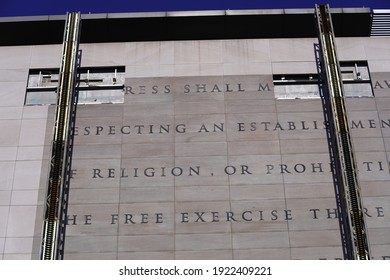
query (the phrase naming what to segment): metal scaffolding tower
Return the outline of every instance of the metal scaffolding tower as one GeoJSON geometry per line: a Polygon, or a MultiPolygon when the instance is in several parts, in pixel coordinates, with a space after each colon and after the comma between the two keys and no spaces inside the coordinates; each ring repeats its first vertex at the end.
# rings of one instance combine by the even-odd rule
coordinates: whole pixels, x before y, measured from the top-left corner
{"type": "Polygon", "coordinates": [[[62,57],[57,94],[57,99],[54,130],[52,142],[50,167],[43,224],[42,242],[41,247],[40,258],[46,260],[63,259],[65,235],[66,218],[71,166],[71,159],[73,143],[73,131],[77,102],[77,96],[75,88],[77,71],[78,57],[78,51],[80,28],[80,13],[68,13],[66,18],[62,53],[62,57]]]}
{"type": "Polygon", "coordinates": [[[322,61],[325,74],[330,102],[331,112],[329,117],[333,123],[334,130],[333,132],[336,144],[335,147],[335,157],[336,165],[340,168],[339,172],[340,178],[340,187],[344,202],[345,209],[343,210],[347,219],[347,231],[349,236],[351,246],[349,256],[354,259],[366,260],[370,258],[367,234],[364,218],[364,213],[361,200],[360,190],[354,153],[352,145],[345,103],[344,90],[341,75],[340,67],[336,51],[335,41],[329,5],[316,5],[315,10],[319,34],[319,38],[322,54],[322,61]]]}

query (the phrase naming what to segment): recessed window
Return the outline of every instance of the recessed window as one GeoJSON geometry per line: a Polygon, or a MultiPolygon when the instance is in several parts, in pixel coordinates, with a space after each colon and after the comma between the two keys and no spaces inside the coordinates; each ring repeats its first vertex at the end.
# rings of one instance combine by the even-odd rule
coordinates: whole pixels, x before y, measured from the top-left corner
{"type": "MultiPolygon", "coordinates": [[[[99,67],[79,68],[76,81],[76,89],[78,92],[78,104],[84,104],[124,103],[124,92],[125,70],[125,66],[119,66],[117,67],[99,67]]],[[[50,68],[52,69],[30,69],[28,79],[26,92],[25,105],[45,105],[56,104],[57,95],[56,93],[58,85],[59,73],[59,69],[50,68]]]]}
{"type": "Polygon", "coordinates": [[[278,99],[305,99],[320,98],[319,85],[322,81],[320,79],[318,74],[311,73],[313,74],[301,74],[279,75],[274,75],[274,87],[275,97],[278,99]]]}
{"type": "MultiPolygon", "coordinates": [[[[280,99],[305,99],[320,98],[320,85],[324,83],[319,74],[313,73],[307,74],[295,74],[273,75],[274,83],[275,98],[280,99]]],[[[345,95],[347,97],[373,97],[373,92],[367,62],[363,61],[356,61],[352,62],[340,62],[341,75],[343,83],[345,95]]]]}

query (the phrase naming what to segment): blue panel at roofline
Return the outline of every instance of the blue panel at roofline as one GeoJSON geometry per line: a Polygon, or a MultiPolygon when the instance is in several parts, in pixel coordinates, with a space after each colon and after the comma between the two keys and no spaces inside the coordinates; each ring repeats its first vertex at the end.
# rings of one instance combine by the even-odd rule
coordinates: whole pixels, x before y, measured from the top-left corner
{"type": "Polygon", "coordinates": [[[68,11],[81,11],[81,13],[114,13],[137,12],[177,11],[215,10],[258,9],[281,9],[304,8],[313,8],[315,4],[324,4],[329,3],[332,8],[363,7],[368,7],[372,9],[390,9],[390,0],[329,0],[325,1],[319,0],[301,0],[297,1],[285,0],[274,0],[270,1],[266,0],[113,0],[109,1],[105,0],[59,0],[55,1],[51,0],[0,0],[0,17],[13,16],[57,15],[65,14],[68,11]]]}

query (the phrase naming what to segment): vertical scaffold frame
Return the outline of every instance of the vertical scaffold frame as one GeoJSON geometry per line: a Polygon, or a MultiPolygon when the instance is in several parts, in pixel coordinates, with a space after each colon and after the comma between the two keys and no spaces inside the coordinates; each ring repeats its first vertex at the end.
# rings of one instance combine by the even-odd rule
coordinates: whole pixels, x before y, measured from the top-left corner
{"type": "Polygon", "coordinates": [[[75,120],[76,106],[77,108],[76,80],[78,61],[78,50],[81,18],[79,13],[71,12],[66,15],[61,64],[60,68],[54,128],[51,150],[50,167],[47,189],[43,226],[40,259],[45,260],[50,260],[63,259],[65,236],[66,217],[69,187],[70,182],[71,160],[73,141],[73,131],[75,120]]]}

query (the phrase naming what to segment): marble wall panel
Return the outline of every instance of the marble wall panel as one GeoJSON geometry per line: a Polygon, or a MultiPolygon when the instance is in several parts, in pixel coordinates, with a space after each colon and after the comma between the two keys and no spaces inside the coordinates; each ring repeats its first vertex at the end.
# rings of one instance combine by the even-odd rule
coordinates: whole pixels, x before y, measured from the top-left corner
{"type": "Polygon", "coordinates": [[[34,238],[11,238],[9,237],[5,239],[4,254],[30,254],[32,249],[33,239],[34,238]]]}
{"type": "Polygon", "coordinates": [[[180,77],[186,77],[201,76],[201,71],[200,64],[174,64],[173,67],[173,76],[180,77]]]}
{"type": "Polygon", "coordinates": [[[223,74],[226,75],[263,75],[268,74],[268,75],[272,74],[272,64],[269,62],[258,62],[247,65],[243,63],[239,64],[235,63],[224,63],[223,66],[223,74]]]}
{"type": "Polygon", "coordinates": [[[283,179],[279,171],[277,171],[281,160],[279,155],[247,155],[243,156],[229,156],[229,165],[225,169],[225,174],[228,174],[229,178],[230,185],[240,185],[277,184],[282,183],[283,179]]]}
{"type": "MultiPolygon", "coordinates": [[[[224,77],[219,75],[217,76],[204,76],[194,75],[190,77],[181,77],[171,80],[171,84],[172,90],[174,97],[174,102],[202,102],[205,104],[215,101],[213,102],[223,101],[225,97],[225,92],[228,88],[224,81],[224,77]]],[[[230,85],[229,90],[235,91],[238,90],[238,85],[237,84],[233,85],[230,85]]],[[[175,103],[175,110],[177,110],[179,105],[175,103]]],[[[196,67],[200,70],[199,66],[193,64],[192,67],[196,67]]],[[[186,67],[190,67],[192,65],[186,65],[186,67]]],[[[183,70],[187,70],[184,67],[183,70]]],[[[192,70],[195,71],[196,69],[192,70]]]]}
{"type": "Polygon", "coordinates": [[[317,73],[317,68],[316,64],[310,61],[311,62],[305,62],[297,61],[295,62],[273,62],[272,65],[272,73],[275,74],[293,74],[312,73],[317,73]]]}
{"type": "Polygon", "coordinates": [[[126,43],[101,43],[99,44],[80,44],[79,49],[83,50],[82,51],[82,58],[81,65],[82,67],[93,66],[116,66],[124,64],[124,57],[126,57],[126,43]]]}
{"type": "Polygon", "coordinates": [[[117,159],[121,158],[122,146],[119,144],[86,144],[82,145],[74,145],[73,148],[73,158],[74,160],[83,159],[117,159]]]}
{"type": "Polygon", "coordinates": [[[256,185],[230,185],[230,199],[233,201],[251,201],[255,200],[261,203],[265,200],[272,199],[270,200],[280,199],[284,199],[285,194],[284,193],[284,188],[282,184],[274,184],[266,185],[260,183],[256,185]]]}
{"type": "MultiPolygon", "coordinates": [[[[179,157],[175,158],[175,166],[182,168],[183,172],[181,176],[175,176],[175,186],[203,186],[228,185],[228,176],[224,172],[224,170],[227,165],[227,156],[212,156],[210,157],[179,157]]],[[[177,174],[181,174],[179,170],[172,170],[177,174]]]]}
{"type": "Polygon", "coordinates": [[[69,205],[78,205],[97,204],[101,203],[102,204],[110,204],[119,202],[119,188],[109,188],[108,186],[102,189],[97,188],[85,189],[73,188],[73,184],[69,192],[69,205]]]}
{"type": "Polygon", "coordinates": [[[174,42],[172,41],[162,41],[164,42],[160,42],[160,46],[159,50],[160,56],[159,60],[160,64],[164,65],[165,64],[174,64],[174,42]]]}
{"type": "Polygon", "coordinates": [[[130,236],[118,236],[118,253],[129,252],[157,252],[172,251],[175,247],[175,243],[173,235],[162,235],[164,234],[156,235],[150,235],[144,234],[146,235],[130,236]]]}
{"type": "Polygon", "coordinates": [[[175,219],[174,212],[174,204],[167,202],[149,202],[145,203],[121,203],[119,206],[119,211],[112,214],[118,214],[117,216],[111,217],[113,223],[119,227],[119,235],[133,236],[134,235],[149,235],[158,234],[165,235],[165,234],[173,236],[175,219]]]}
{"type": "Polygon", "coordinates": [[[3,260],[31,260],[32,256],[32,254],[4,254],[3,256],[3,260]]]}
{"type": "Polygon", "coordinates": [[[380,111],[386,111],[390,110],[390,98],[388,97],[378,97],[376,98],[376,102],[377,110],[380,111]]]}
{"type": "Polygon", "coordinates": [[[332,247],[341,246],[340,230],[323,230],[317,231],[313,230],[305,231],[289,231],[290,243],[292,248],[307,247],[332,247]]]}
{"type": "Polygon", "coordinates": [[[44,147],[42,146],[22,147],[20,146],[18,147],[17,160],[42,160],[44,155],[43,153],[44,151],[44,147]]]}
{"type": "Polygon", "coordinates": [[[390,190],[388,187],[388,183],[385,181],[362,181],[360,182],[361,192],[364,197],[373,197],[390,196],[390,190]]]}
{"type": "Polygon", "coordinates": [[[180,260],[217,260],[215,259],[222,260],[229,260],[233,258],[232,255],[232,250],[204,250],[202,251],[192,250],[190,251],[175,251],[175,259],[180,260]]]}
{"type": "Polygon", "coordinates": [[[235,99],[233,100],[226,100],[225,104],[226,108],[226,113],[228,114],[243,113],[272,113],[276,112],[275,101],[276,100],[251,100],[245,99],[241,100],[239,99],[235,99]]]}
{"type": "MultiPolygon", "coordinates": [[[[229,190],[229,186],[225,185],[220,186],[175,186],[175,200],[180,202],[205,201],[228,201],[230,198],[229,190]]],[[[230,187],[230,191],[232,191],[232,187],[230,187]]],[[[231,195],[233,196],[233,192],[231,195]]]]}
{"type": "Polygon", "coordinates": [[[118,204],[109,204],[108,202],[104,203],[96,204],[89,204],[83,203],[75,204],[74,202],[70,202],[68,213],[68,217],[67,236],[71,237],[78,237],[83,236],[87,238],[91,236],[112,236],[118,234],[118,225],[114,224],[111,224],[112,220],[111,214],[118,214],[118,204]]]}
{"type": "Polygon", "coordinates": [[[23,111],[23,107],[0,107],[0,120],[16,120],[21,119],[23,111]]]}
{"type": "Polygon", "coordinates": [[[2,61],[0,68],[3,69],[28,69],[29,65],[30,65],[31,55],[31,51],[32,47],[30,46],[17,46],[19,47],[12,46],[8,46],[6,47],[1,47],[0,56],[0,61],[2,61]]]}
{"type": "MultiPolygon", "coordinates": [[[[378,117],[378,113],[375,111],[352,111],[348,113],[349,125],[352,137],[382,137],[381,130],[381,120],[383,120],[378,117]]],[[[387,119],[382,119],[385,120],[387,119]]]]}
{"type": "Polygon", "coordinates": [[[15,175],[13,185],[13,190],[36,190],[39,188],[40,178],[40,173],[41,169],[42,161],[36,160],[32,160],[30,161],[17,161],[15,165],[15,175]]]}
{"type": "Polygon", "coordinates": [[[294,139],[280,140],[280,144],[281,154],[302,154],[313,153],[313,154],[317,153],[321,154],[326,153],[329,151],[328,144],[328,142],[326,138],[322,138],[320,139],[298,139],[300,140],[294,139]]]}
{"type": "Polygon", "coordinates": [[[228,142],[228,154],[232,156],[245,155],[276,155],[280,154],[281,146],[279,140],[268,140],[264,141],[234,141],[228,142]]]}
{"type": "Polygon", "coordinates": [[[338,57],[340,61],[346,61],[367,60],[366,52],[365,49],[365,45],[366,41],[362,38],[359,37],[355,38],[342,38],[338,37],[337,39],[336,37],[337,53],[338,57]]]}
{"type": "MultiPolygon", "coordinates": [[[[30,68],[59,68],[61,63],[62,48],[62,44],[51,44],[49,45],[32,46],[31,53],[31,61],[30,68]]],[[[83,61],[84,59],[84,55],[85,53],[83,51],[83,61]]]]}
{"type": "Polygon", "coordinates": [[[223,79],[225,86],[225,99],[228,100],[247,100],[245,99],[254,100],[274,100],[273,83],[273,79],[271,75],[225,75],[223,79]]]}
{"type": "MultiPolygon", "coordinates": [[[[128,144],[123,144],[118,147],[121,147],[121,152],[120,156],[123,158],[130,158],[153,157],[173,157],[175,150],[175,144],[168,142],[161,142],[163,143],[151,144],[144,144],[140,143],[128,144]]],[[[188,151],[190,153],[192,152],[188,151]]]]}
{"type": "Polygon", "coordinates": [[[9,215],[9,207],[8,205],[6,206],[0,206],[0,218],[1,216],[0,223],[0,237],[6,237],[7,224],[9,215]]]}
{"type": "Polygon", "coordinates": [[[321,99],[278,99],[277,101],[276,99],[276,104],[277,112],[280,113],[287,113],[298,112],[296,113],[305,112],[321,112],[323,109],[322,103],[321,99]]]}
{"type": "Polygon", "coordinates": [[[25,82],[27,78],[28,74],[28,70],[27,68],[13,69],[2,69],[4,68],[0,69],[0,82],[25,82]]]}
{"type": "Polygon", "coordinates": [[[2,97],[1,107],[9,107],[11,106],[16,107],[23,106],[25,98],[25,94],[26,82],[24,81],[22,82],[0,82],[0,93],[2,97]]]}
{"type": "Polygon", "coordinates": [[[0,191],[0,206],[8,206],[10,204],[11,198],[11,193],[13,192],[9,191],[0,191]]]}
{"type": "MultiPolygon", "coordinates": [[[[337,230],[339,227],[338,216],[336,202],[334,198],[315,198],[309,199],[288,199],[286,202],[286,207],[290,210],[291,218],[288,222],[290,231],[330,230],[328,229],[337,230]]],[[[309,245],[312,246],[322,246],[320,245],[309,245]]]]}
{"type": "Polygon", "coordinates": [[[180,174],[181,167],[183,170],[183,176],[187,175],[189,171],[182,165],[175,163],[173,157],[160,157],[156,158],[136,158],[122,159],[120,168],[116,169],[117,174],[120,178],[120,184],[122,188],[134,186],[141,187],[146,186],[152,187],[162,186],[160,187],[168,186],[172,186],[176,177],[172,174],[180,174]]]}
{"type": "Polygon", "coordinates": [[[345,98],[345,104],[347,111],[372,111],[377,109],[377,103],[375,99],[370,97],[366,97],[368,98],[345,98]]]}
{"type": "Polygon", "coordinates": [[[379,127],[380,125],[382,133],[382,137],[390,137],[390,111],[381,111],[383,112],[379,112],[379,121],[380,119],[381,123],[377,125],[379,127]]]}
{"type": "Polygon", "coordinates": [[[108,187],[113,188],[118,188],[120,181],[120,159],[74,159],[72,162],[73,177],[71,183],[73,188],[91,189],[100,188],[104,188],[108,187]]]}
{"type": "Polygon", "coordinates": [[[326,139],[326,130],[324,124],[324,117],[322,112],[316,111],[311,112],[294,112],[278,113],[277,118],[277,123],[270,123],[270,130],[278,131],[280,139],[319,139],[326,139]]]}
{"type": "Polygon", "coordinates": [[[122,125],[122,118],[115,117],[105,118],[102,117],[98,119],[94,118],[77,118],[77,128],[75,132],[75,136],[74,141],[75,145],[98,144],[120,144],[121,142],[122,135],[120,132],[122,125]]]}
{"type": "MultiPolygon", "coordinates": [[[[104,104],[79,104],[77,107],[77,113],[76,126],[78,126],[78,120],[86,118],[86,119],[109,118],[116,118],[114,117],[122,118],[124,114],[124,108],[125,107],[120,104],[114,104],[116,105],[108,104],[110,105],[104,104]]],[[[54,106],[49,106],[49,113],[52,113],[54,106]]]]}
{"type": "Polygon", "coordinates": [[[278,232],[261,232],[239,233],[233,233],[233,249],[259,249],[280,248],[289,248],[289,240],[288,233],[283,231],[278,232]]]}
{"type": "Polygon", "coordinates": [[[314,44],[318,44],[318,40],[315,38],[308,38],[304,39],[300,38],[301,39],[280,39],[270,40],[270,53],[271,61],[275,62],[294,61],[315,61],[315,48],[314,44]]]}
{"type": "Polygon", "coordinates": [[[117,252],[113,253],[71,253],[65,252],[64,260],[117,260],[117,252]]]}
{"type": "Polygon", "coordinates": [[[365,44],[364,46],[368,61],[369,60],[377,60],[390,59],[390,55],[389,53],[390,47],[390,42],[389,38],[385,37],[380,37],[376,38],[373,38],[373,40],[366,40],[365,44]]]}
{"type": "Polygon", "coordinates": [[[227,63],[240,64],[249,64],[255,62],[266,62],[270,60],[270,40],[259,40],[247,39],[245,40],[224,40],[222,50],[223,58],[223,62],[227,63]]]}
{"type": "Polygon", "coordinates": [[[223,49],[224,41],[220,40],[208,40],[204,41],[200,41],[199,56],[200,54],[200,62],[203,64],[218,63],[222,63],[225,58],[226,53],[223,53],[223,49]]]}
{"type": "Polygon", "coordinates": [[[4,147],[14,146],[18,146],[19,139],[21,127],[21,121],[19,120],[0,120],[0,131],[7,132],[5,133],[1,133],[0,136],[0,145],[4,147]]]}
{"type": "Polygon", "coordinates": [[[235,221],[231,221],[233,233],[262,232],[283,232],[283,231],[287,232],[287,222],[290,218],[290,211],[286,207],[284,199],[282,200],[277,200],[265,199],[263,200],[241,201],[235,201],[231,203],[232,205],[231,210],[234,215],[235,221]]]}
{"type": "Polygon", "coordinates": [[[385,59],[381,60],[369,60],[368,63],[369,68],[372,73],[379,72],[385,72],[389,71],[390,67],[390,59],[385,59]]]}
{"type": "Polygon", "coordinates": [[[0,161],[0,168],[2,171],[2,176],[0,176],[0,190],[4,191],[7,190],[11,190],[13,185],[15,164],[13,161],[0,161]]]}
{"type": "Polygon", "coordinates": [[[371,229],[376,228],[380,228],[384,229],[385,228],[388,230],[390,227],[390,216],[389,212],[390,208],[390,196],[385,196],[383,197],[363,197],[362,202],[365,209],[365,216],[367,228],[371,229]]]}
{"type": "Polygon", "coordinates": [[[88,236],[68,236],[66,240],[65,247],[65,259],[67,254],[78,253],[78,254],[89,253],[116,253],[118,250],[118,236],[94,236],[90,235],[88,236]]]}
{"type": "Polygon", "coordinates": [[[333,182],[331,173],[330,164],[329,154],[316,154],[304,154],[286,155],[282,155],[282,161],[279,166],[275,166],[273,172],[278,172],[283,175],[283,179],[285,183],[324,183],[333,182]]]}
{"type": "Polygon", "coordinates": [[[390,247],[389,245],[385,245],[381,244],[383,245],[374,245],[370,246],[371,250],[371,253],[375,260],[388,260],[390,259],[390,255],[388,252],[390,251],[390,247]]]}
{"type": "Polygon", "coordinates": [[[207,114],[224,114],[225,112],[225,105],[224,103],[219,101],[214,101],[216,102],[206,102],[208,103],[202,102],[175,102],[175,114],[178,115],[187,115],[194,114],[192,115],[207,114]]]}
{"type": "Polygon", "coordinates": [[[140,102],[136,104],[129,104],[123,107],[123,116],[127,119],[135,119],[137,120],[142,119],[155,120],[155,119],[159,120],[159,118],[174,115],[174,104],[171,102],[140,102]]]}
{"type": "Polygon", "coordinates": [[[175,253],[172,249],[172,251],[168,251],[148,252],[119,252],[118,255],[118,260],[171,260],[175,259],[175,253]]]}
{"type": "Polygon", "coordinates": [[[276,249],[247,249],[239,250],[237,249],[233,251],[233,253],[234,259],[243,260],[286,260],[291,258],[290,248],[278,248],[276,249]]]}
{"type": "Polygon", "coordinates": [[[11,202],[12,203],[9,204],[17,206],[18,205],[26,205],[24,206],[31,205],[35,205],[37,204],[38,194],[38,190],[23,190],[19,191],[16,190],[12,191],[11,202]]]}
{"type": "Polygon", "coordinates": [[[35,214],[36,210],[36,206],[10,206],[8,219],[6,237],[29,237],[33,236],[35,221],[36,217],[35,214]]]}
{"type": "Polygon", "coordinates": [[[19,146],[40,146],[44,143],[46,126],[46,120],[44,119],[31,119],[27,120],[22,120],[21,127],[20,135],[19,146]]]}
{"type": "Polygon", "coordinates": [[[224,73],[224,65],[221,63],[210,63],[208,64],[200,64],[199,67],[200,75],[203,76],[214,76],[219,75],[222,73],[224,73]]]}
{"type": "Polygon", "coordinates": [[[135,104],[141,102],[170,102],[173,100],[174,92],[174,88],[172,84],[173,80],[170,78],[155,78],[151,79],[147,78],[126,78],[125,83],[125,104],[135,104]]]}
{"type": "Polygon", "coordinates": [[[192,64],[199,63],[200,61],[200,41],[175,41],[174,44],[174,63],[177,64],[192,64]]]}
{"type": "Polygon", "coordinates": [[[259,113],[255,114],[230,114],[226,116],[227,136],[228,141],[242,141],[271,140],[278,140],[278,131],[274,129],[277,122],[277,118],[276,114],[272,113],[259,113]]]}
{"type": "Polygon", "coordinates": [[[307,247],[291,248],[291,259],[298,260],[314,260],[318,259],[322,260],[326,259],[328,260],[343,259],[343,254],[341,246],[327,246],[325,247],[307,247]]]}
{"type": "Polygon", "coordinates": [[[5,242],[5,238],[0,238],[0,260],[4,259],[3,258],[4,246],[5,242]]]}
{"type": "Polygon", "coordinates": [[[371,72],[371,81],[375,97],[381,97],[386,98],[390,96],[390,73],[388,72],[371,72]]]}
{"type": "Polygon", "coordinates": [[[127,44],[126,49],[126,63],[129,64],[141,65],[148,64],[152,64],[157,62],[155,61],[159,61],[160,57],[160,42],[136,42],[131,44],[127,44]]]}
{"type": "Polygon", "coordinates": [[[132,186],[122,187],[120,190],[120,203],[137,203],[160,202],[174,202],[175,197],[174,192],[174,186],[154,186],[156,187],[149,186],[145,186],[139,187],[131,185],[132,186]]]}
{"type": "MultiPolygon", "coordinates": [[[[229,201],[194,201],[190,202],[186,201],[184,202],[176,201],[175,206],[175,212],[176,216],[175,223],[175,237],[179,234],[186,234],[190,235],[195,234],[227,233],[230,233],[231,224],[230,223],[227,212],[230,212],[230,208],[229,201]]],[[[196,250],[196,247],[192,248],[196,250]]]]}
{"type": "Polygon", "coordinates": [[[227,250],[232,249],[231,234],[229,233],[207,233],[203,234],[199,233],[200,234],[176,234],[175,239],[175,251],[195,251],[206,250],[204,251],[213,250],[227,250]]]}
{"type": "Polygon", "coordinates": [[[203,156],[221,156],[226,155],[227,151],[227,143],[225,142],[191,142],[189,143],[176,143],[175,146],[175,156],[178,157],[203,156]]]}
{"type": "Polygon", "coordinates": [[[0,147],[0,157],[2,161],[12,161],[16,159],[17,155],[18,148],[16,147],[0,147]]]}
{"type": "Polygon", "coordinates": [[[372,181],[389,180],[390,178],[388,162],[386,154],[382,152],[355,152],[355,156],[359,172],[358,174],[360,181],[372,181]]]}
{"type": "Polygon", "coordinates": [[[353,147],[355,152],[384,152],[385,150],[385,146],[384,139],[382,138],[358,138],[356,137],[352,139],[352,141],[353,147]]]}
{"type": "Polygon", "coordinates": [[[318,183],[296,184],[285,184],[284,187],[285,195],[287,199],[310,198],[334,198],[335,194],[334,186],[331,182],[329,183],[318,183]]]}
{"type": "Polygon", "coordinates": [[[374,245],[389,244],[390,242],[390,236],[388,233],[389,228],[370,228],[368,231],[368,236],[370,245],[374,245]]]}

